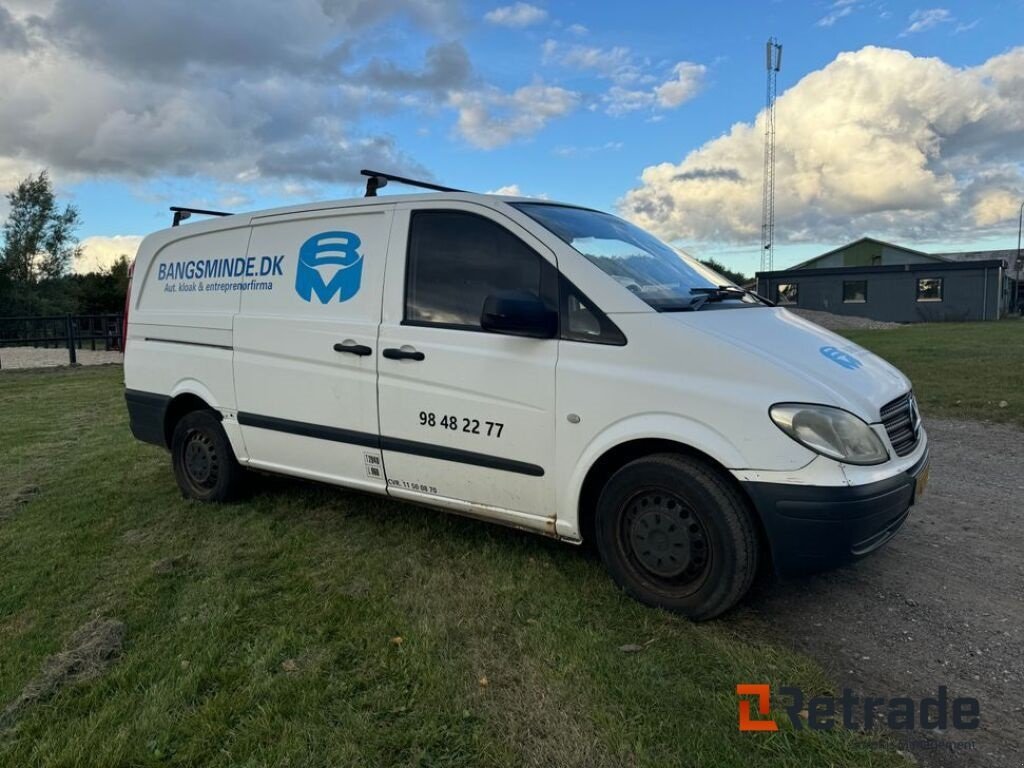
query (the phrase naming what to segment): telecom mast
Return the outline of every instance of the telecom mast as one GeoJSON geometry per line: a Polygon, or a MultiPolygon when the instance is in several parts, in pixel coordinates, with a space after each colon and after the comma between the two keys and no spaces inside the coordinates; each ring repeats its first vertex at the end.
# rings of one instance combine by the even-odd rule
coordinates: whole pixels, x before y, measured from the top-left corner
{"type": "Polygon", "coordinates": [[[774,213],[775,139],[775,111],[777,74],[781,69],[782,46],[775,37],[771,37],[766,44],[766,66],[767,74],[764,149],[764,159],[762,205],[762,226],[760,271],[771,271],[773,267],[774,237],[774,213]]]}

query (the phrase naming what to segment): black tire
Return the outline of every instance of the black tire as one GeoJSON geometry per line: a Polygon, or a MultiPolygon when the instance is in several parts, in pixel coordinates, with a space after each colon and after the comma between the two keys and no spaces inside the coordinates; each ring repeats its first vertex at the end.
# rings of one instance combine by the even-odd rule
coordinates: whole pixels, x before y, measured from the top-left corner
{"type": "Polygon", "coordinates": [[[215,413],[209,410],[187,412],[175,425],[171,445],[172,465],[176,481],[184,497],[206,502],[226,502],[238,497],[243,482],[243,469],[238,463],[220,421],[215,413]]]}
{"type": "Polygon", "coordinates": [[[720,471],[701,460],[677,454],[656,454],[632,461],[613,474],[604,487],[597,504],[595,525],[596,543],[601,557],[615,584],[640,602],[682,614],[693,620],[708,620],[726,611],[739,601],[752,584],[758,565],[758,535],[745,499],[720,471]]]}

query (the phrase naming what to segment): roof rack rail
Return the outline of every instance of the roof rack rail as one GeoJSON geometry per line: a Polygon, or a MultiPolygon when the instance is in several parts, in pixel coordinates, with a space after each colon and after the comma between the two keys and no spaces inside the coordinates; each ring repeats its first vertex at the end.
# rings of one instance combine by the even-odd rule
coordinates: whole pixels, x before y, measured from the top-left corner
{"type": "Polygon", "coordinates": [[[233,215],[227,212],[176,206],[171,206],[170,209],[174,214],[172,223],[172,227],[178,226],[182,220],[190,218],[192,214],[196,214],[223,217],[233,215]]]}
{"type": "Polygon", "coordinates": [[[367,178],[365,197],[377,196],[377,190],[385,186],[390,181],[410,186],[444,192],[466,192],[462,190],[382,172],[364,169],[359,172],[367,178]]]}

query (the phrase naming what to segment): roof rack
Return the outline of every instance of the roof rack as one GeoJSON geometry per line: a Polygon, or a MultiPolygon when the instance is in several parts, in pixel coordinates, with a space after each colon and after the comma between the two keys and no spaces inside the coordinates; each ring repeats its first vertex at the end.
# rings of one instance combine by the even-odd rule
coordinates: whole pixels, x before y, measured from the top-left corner
{"type": "Polygon", "coordinates": [[[227,212],[176,206],[171,206],[170,209],[174,214],[172,223],[172,227],[178,226],[182,220],[190,218],[192,214],[196,214],[223,217],[233,215],[227,212]]]}
{"type": "Polygon", "coordinates": [[[382,172],[364,169],[359,172],[364,176],[368,176],[365,197],[377,196],[377,190],[385,186],[390,181],[410,186],[443,192],[465,192],[466,190],[457,189],[382,172]]]}

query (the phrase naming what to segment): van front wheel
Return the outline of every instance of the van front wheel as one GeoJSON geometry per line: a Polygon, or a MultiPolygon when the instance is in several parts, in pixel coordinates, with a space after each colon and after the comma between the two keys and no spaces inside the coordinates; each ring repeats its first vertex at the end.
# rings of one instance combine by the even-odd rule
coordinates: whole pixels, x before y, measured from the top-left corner
{"type": "Polygon", "coordinates": [[[715,468],[700,460],[676,454],[658,454],[634,460],[613,474],[601,493],[596,510],[596,545],[609,573],[620,588],[639,601],[682,614],[694,620],[710,619],[731,608],[746,592],[753,581],[758,559],[757,534],[747,506],[737,490],[715,468]]]}
{"type": "Polygon", "coordinates": [[[243,470],[236,460],[226,434],[217,416],[210,410],[201,410],[188,413],[177,422],[173,432],[171,448],[173,472],[182,494],[186,498],[209,502],[224,502],[236,497],[241,486],[243,470]]]}

